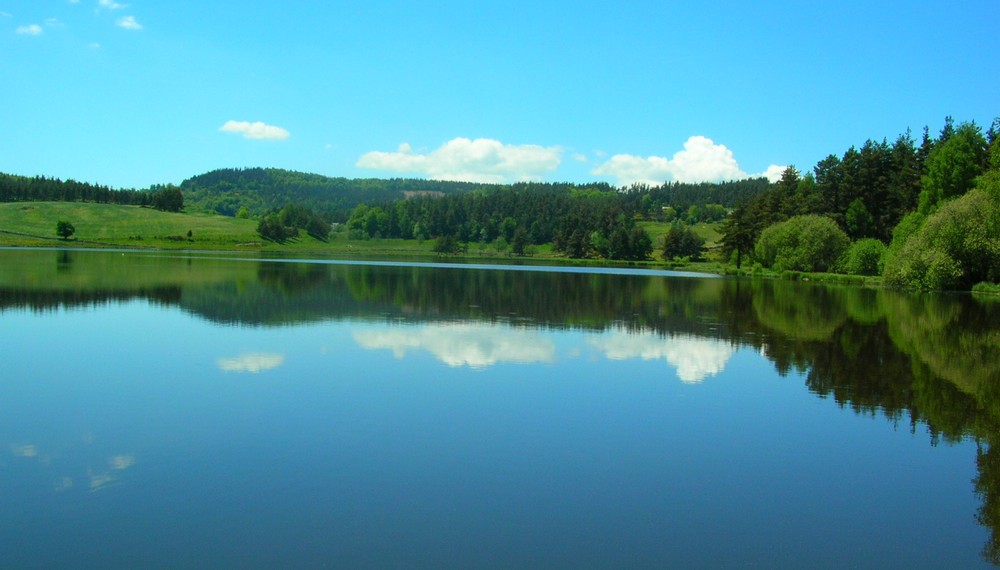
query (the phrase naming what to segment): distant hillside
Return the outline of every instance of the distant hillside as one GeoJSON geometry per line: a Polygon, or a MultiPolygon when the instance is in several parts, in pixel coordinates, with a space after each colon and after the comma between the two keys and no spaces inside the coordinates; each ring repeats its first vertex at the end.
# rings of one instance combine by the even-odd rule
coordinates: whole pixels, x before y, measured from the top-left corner
{"type": "Polygon", "coordinates": [[[494,185],[473,183],[412,179],[359,179],[337,178],[273,168],[248,168],[244,169],[219,169],[187,179],[180,184],[186,208],[206,210],[233,217],[243,206],[253,215],[259,215],[292,203],[304,206],[326,214],[334,221],[346,221],[354,207],[361,203],[377,203],[393,201],[416,195],[445,195],[465,191],[498,188],[494,185]]]}

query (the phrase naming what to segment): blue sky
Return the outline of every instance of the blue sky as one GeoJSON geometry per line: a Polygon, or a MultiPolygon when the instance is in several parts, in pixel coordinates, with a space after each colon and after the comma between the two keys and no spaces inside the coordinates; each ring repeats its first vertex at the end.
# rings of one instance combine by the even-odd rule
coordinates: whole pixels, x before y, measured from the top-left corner
{"type": "Polygon", "coordinates": [[[987,126],[1000,112],[1000,2],[994,0],[947,2],[615,2],[394,2],[70,0],[0,0],[0,172],[52,176],[133,188],[173,182],[217,168],[263,166],[350,177],[412,177],[510,182],[520,180],[628,183],[636,181],[731,179],[790,164],[807,171],[828,154],[839,154],[869,138],[892,140],[906,129],[939,131],[946,115],[987,126]]]}

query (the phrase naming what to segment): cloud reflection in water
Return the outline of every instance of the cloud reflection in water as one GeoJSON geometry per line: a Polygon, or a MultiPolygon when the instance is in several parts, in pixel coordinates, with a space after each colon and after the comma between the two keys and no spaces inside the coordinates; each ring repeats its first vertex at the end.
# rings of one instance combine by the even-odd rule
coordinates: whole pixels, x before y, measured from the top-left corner
{"type": "Polygon", "coordinates": [[[397,359],[404,357],[408,351],[426,350],[446,365],[453,367],[467,366],[473,368],[483,368],[500,363],[550,363],[554,361],[555,346],[552,340],[534,331],[480,324],[456,323],[426,325],[418,328],[370,329],[353,332],[353,337],[360,346],[367,349],[390,349],[397,359]]]}
{"type": "Polygon", "coordinates": [[[269,353],[249,353],[233,358],[219,358],[216,362],[219,369],[225,372],[232,372],[257,373],[276,368],[282,365],[285,360],[285,356],[281,354],[269,353]]]}
{"type": "MultiPolygon", "coordinates": [[[[429,325],[366,329],[353,332],[354,339],[363,349],[390,349],[398,360],[404,357],[410,352],[427,351],[449,367],[485,368],[500,363],[551,363],[555,361],[556,351],[554,340],[539,330],[478,323],[438,323],[429,325]]],[[[676,368],[678,378],[685,383],[696,383],[722,372],[735,351],[731,344],[723,340],[702,338],[691,335],[664,336],[652,331],[630,332],[620,329],[586,336],[586,344],[610,360],[640,359],[645,361],[662,360],[676,368]]],[[[582,356],[580,348],[572,348],[565,353],[571,358],[582,356]]]]}
{"type": "Polygon", "coordinates": [[[631,333],[617,331],[588,339],[588,343],[611,360],[623,360],[637,358],[644,360],[664,360],[676,368],[679,379],[687,383],[699,383],[707,377],[716,375],[723,370],[734,352],[733,346],[726,341],[683,335],[664,337],[653,332],[631,333]]]}

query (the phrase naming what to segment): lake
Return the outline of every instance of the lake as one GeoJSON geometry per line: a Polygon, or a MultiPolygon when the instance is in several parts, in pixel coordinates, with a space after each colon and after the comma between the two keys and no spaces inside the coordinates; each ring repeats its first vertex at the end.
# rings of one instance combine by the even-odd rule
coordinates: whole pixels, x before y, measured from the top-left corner
{"type": "Polygon", "coordinates": [[[1000,560],[1000,435],[1000,304],[961,294],[920,295],[784,281],[746,280],[656,272],[435,264],[240,259],[209,254],[0,249],[0,567],[553,567],[975,568],[1000,560]]]}

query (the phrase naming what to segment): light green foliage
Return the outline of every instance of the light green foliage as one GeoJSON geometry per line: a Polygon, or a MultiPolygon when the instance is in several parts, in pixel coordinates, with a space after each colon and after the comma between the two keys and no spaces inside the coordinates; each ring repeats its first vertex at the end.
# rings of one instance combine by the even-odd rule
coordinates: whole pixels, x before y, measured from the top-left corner
{"type": "Polygon", "coordinates": [[[765,266],[780,271],[827,271],[831,269],[847,248],[850,242],[848,236],[831,219],[816,215],[794,216],[786,221],[774,224],[763,231],[755,246],[755,256],[765,266]]]}
{"type": "Polygon", "coordinates": [[[899,251],[908,239],[918,231],[925,221],[927,216],[914,210],[903,217],[893,230],[891,243],[888,251],[888,255],[893,255],[899,251]]]}
{"type": "Polygon", "coordinates": [[[725,207],[718,204],[712,204],[700,205],[694,204],[688,207],[685,217],[688,224],[695,224],[701,222],[714,222],[724,220],[728,213],[725,207]]]}
{"type": "Polygon", "coordinates": [[[980,178],[980,187],[955,200],[946,203],[935,213],[927,217],[926,221],[894,252],[888,257],[885,267],[884,282],[891,287],[926,289],[967,289],[979,281],[1000,282],[1000,186],[995,175],[991,174],[980,178]]]}
{"type": "Polygon", "coordinates": [[[853,275],[862,275],[873,276],[882,274],[884,257],[887,247],[879,240],[872,238],[867,238],[856,241],[848,248],[840,262],[840,269],[845,273],[853,275]]]}
{"type": "Polygon", "coordinates": [[[919,212],[928,214],[936,210],[943,201],[960,196],[972,188],[976,177],[982,173],[987,149],[986,141],[977,125],[964,122],[942,143],[931,151],[926,163],[926,174],[922,179],[922,190],[919,197],[919,212]]]}

